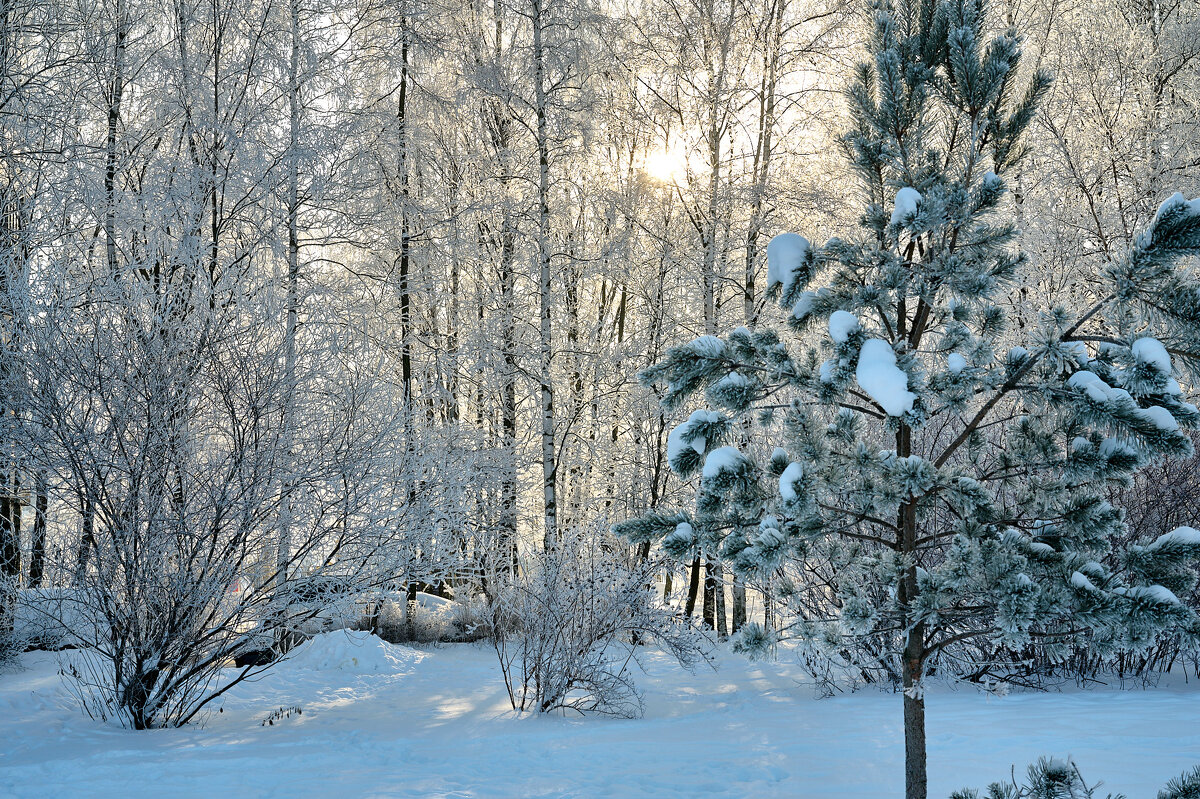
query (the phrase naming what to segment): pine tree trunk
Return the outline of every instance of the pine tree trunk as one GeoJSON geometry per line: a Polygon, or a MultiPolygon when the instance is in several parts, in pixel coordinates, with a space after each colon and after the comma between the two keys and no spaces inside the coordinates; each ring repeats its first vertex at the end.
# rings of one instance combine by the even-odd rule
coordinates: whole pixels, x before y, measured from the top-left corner
{"type": "Polygon", "coordinates": [[[906,799],[927,799],[927,763],[924,698],[919,685],[923,669],[923,625],[919,625],[909,634],[903,655],[904,714],[906,799]]]}
{"type": "MultiPolygon", "coordinates": [[[[925,627],[923,623],[912,624],[911,608],[918,598],[917,569],[917,509],[913,500],[909,499],[900,506],[898,517],[900,551],[910,559],[898,586],[901,606],[901,628],[908,630],[902,655],[902,682],[904,690],[905,770],[906,799],[927,799],[927,770],[924,701],[921,682],[925,652],[925,627]]],[[[896,434],[896,451],[898,457],[909,457],[912,453],[912,431],[908,424],[901,424],[896,434]]]]}
{"type": "Polygon", "coordinates": [[[691,570],[687,596],[685,606],[685,616],[691,618],[694,613],[699,587],[699,579],[701,564],[701,559],[697,556],[693,561],[690,567],[691,570]]]}

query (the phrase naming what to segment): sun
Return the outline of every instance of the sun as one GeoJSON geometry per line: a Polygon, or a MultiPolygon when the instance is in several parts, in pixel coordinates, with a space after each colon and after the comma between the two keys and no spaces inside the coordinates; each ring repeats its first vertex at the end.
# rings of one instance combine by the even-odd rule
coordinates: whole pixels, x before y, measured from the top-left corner
{"type": "Polygon", "coordinates": [[[686,182],[688,170],[688,162],[686,152],[680,148],[671,146],[656,149],[649,152],[646,156],[643,169],[648,176],[657,181],[668,184],[678,184],[686,182]]]}

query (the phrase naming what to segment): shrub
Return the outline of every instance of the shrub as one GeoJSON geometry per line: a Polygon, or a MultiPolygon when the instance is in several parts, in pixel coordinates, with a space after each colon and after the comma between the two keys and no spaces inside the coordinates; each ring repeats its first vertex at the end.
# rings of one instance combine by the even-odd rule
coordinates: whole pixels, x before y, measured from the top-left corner
{"type": "Polygon", "coordinates": [[[497,654],[512,707],[517,710],[592,712],[622,717],[637,717],[644,708],[629,666],[638,660],[640,645],[654,642],[688,669],[708,658],[708,639],[655,600],[651,587],[653,577],[660,564],[649,562],[629,565],[616,545],[595,528],[568,535],[557,547],[536,556],[522,575],[502,587],[492,603],[492,642],[497,654]]]}

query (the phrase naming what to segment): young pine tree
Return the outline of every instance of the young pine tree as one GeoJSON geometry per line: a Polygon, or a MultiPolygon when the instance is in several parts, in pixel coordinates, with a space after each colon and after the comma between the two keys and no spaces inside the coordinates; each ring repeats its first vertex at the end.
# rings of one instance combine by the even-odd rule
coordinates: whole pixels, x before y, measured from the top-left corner
{"type": "Polygon", "coordinates": [[[816,246],[794,233],[777,236],[768,247],[768,282],[787,314],[791,342],[769,329],[703,337],[674,349],[642,378],[666,386],[664,405],[674,410],[703,392],[711,409],[698,410],[670,435],[668,461],[681,478],[700,473],[694,513],[657,511],[618,526],[635,541],[658,540],[675,555],[699,551],[747,575],[770,573],[789,562],[821,577],[785,586],[801,613],[793,630],[832,652],[870,651],[898,668],[902,680],[907,799],[927,796],[923,679],[932,658],[948,672],[980,642],[1011,651],[1035,643],[1053,653],[1081,643],[1112,651],[1145,646],[1164,628],[1197,630],[1196,616],[1175,597],[1195,579],[1188,566],[1200,553],[1200,533],[1184,528],[1126,552],[1111,552],[1108,543],[1122,527],[1122,513],[1105,500],[1104,489],[1156,458],[1191,455],[1187,430],[1200,423],[1200,412],[1182,399],[1170,356],[1190,366],[1200,354],[1200,290],[1182,261],[1200,252],[1200,201],[1169,198],[1126,257],[1110,268],[1092,306],[1079,313],[1047,308],[1025,342],[1012,339],[1004,321],[1024,265],[1005,206],[1006,177],[1022,157],[1021,139],[1050,80],[1038,71],[1023,92],[1015,86],[1021,47],[1012,31],[987,38],[982,0],[882,0],[875,5],[871,61],[858,67],[849,95],[854,126],[844,139],[865,199],[859,238],[816,246]],[[764,460],[736,447],[743,419],[754,419],[764,460]]]}

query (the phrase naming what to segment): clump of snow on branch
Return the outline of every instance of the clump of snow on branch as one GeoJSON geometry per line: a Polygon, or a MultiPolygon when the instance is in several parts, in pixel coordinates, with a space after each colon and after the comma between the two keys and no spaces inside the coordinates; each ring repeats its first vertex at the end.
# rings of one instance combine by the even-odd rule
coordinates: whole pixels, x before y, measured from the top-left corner
{"type": "Polygon", "coordinates": [[[735,471],[745,459],[742,455],[734,446],[723,446],[710,453],[705,460],[701,476],[706,479],[712,479],[727,471],[735,471]]]}
{"type": "Polygon", "coordinates": [[[889,224],[894,226],[901,223],[915,213],[922,198],[921,194],[915,189],[910,187],[905,187],[898,190],[889,224]]]}
{"type": "Polygon", "coordinates": [[[771,238],[767,248],[768,272],[768,291],[777,284],[782,286],[782,293],[786,295],[795,279],[795,273],[802,265],[811,247],[807,239],[795,233],[783,233],[771,238]]]}
{"type": "Polygon", "coordinates": [[[1200,530],[1186,526],[1181,526],[1158,537],[1147,549],[1153,550],[1169,546],[1193,546],[1200,547],[1200,530]]]}
{"type": "Polygon", "coordinates": [[[793,462],[789,464],[780,477],[779,484],[781,498],[786,502],[794,502],[799,496],[796,486],[803,476],[803,469],[801,464],[793,462]]]}
{"type": "Polygon", "coordinates": [[[858,319],[852,314],[846,311],[840,310],[834,312],[829,318],[829,332],[832,340],[838,344],[845,343],[854,332],[858,331],[860,327],[858,319]]]}
{"type": "Polygon", "coordinates": [[[916,395],[908,390],[908,375],[898,367],[894,351],[888,343],[880,339],[870,339],[863,344],[856,369],[856,379],[863,390],[891,416],[900,416],[912,410],[916,395]]]}
{"type": "Polygon", "coordinates": [[[1144,337],[1134,341],[1131,348],[1133,356],[1138,363],[1150,364],[1163,373],[1170,374],[1172,366],[1170,357],[1165,347],[1156,338],[1144,337]]]}
{"type": "Polygon", "coordinates": [[[675,462],[686,449],[691,448],[699,455],[703,455],[707,448],[707,440],[705,436],[694,434],[701,425],[718,423],[720,416],[718,412],[706,410],[697,410],[690,415],[689,419],[672,429],[668,436],[667,449],[668,462],[675,462]]]}

